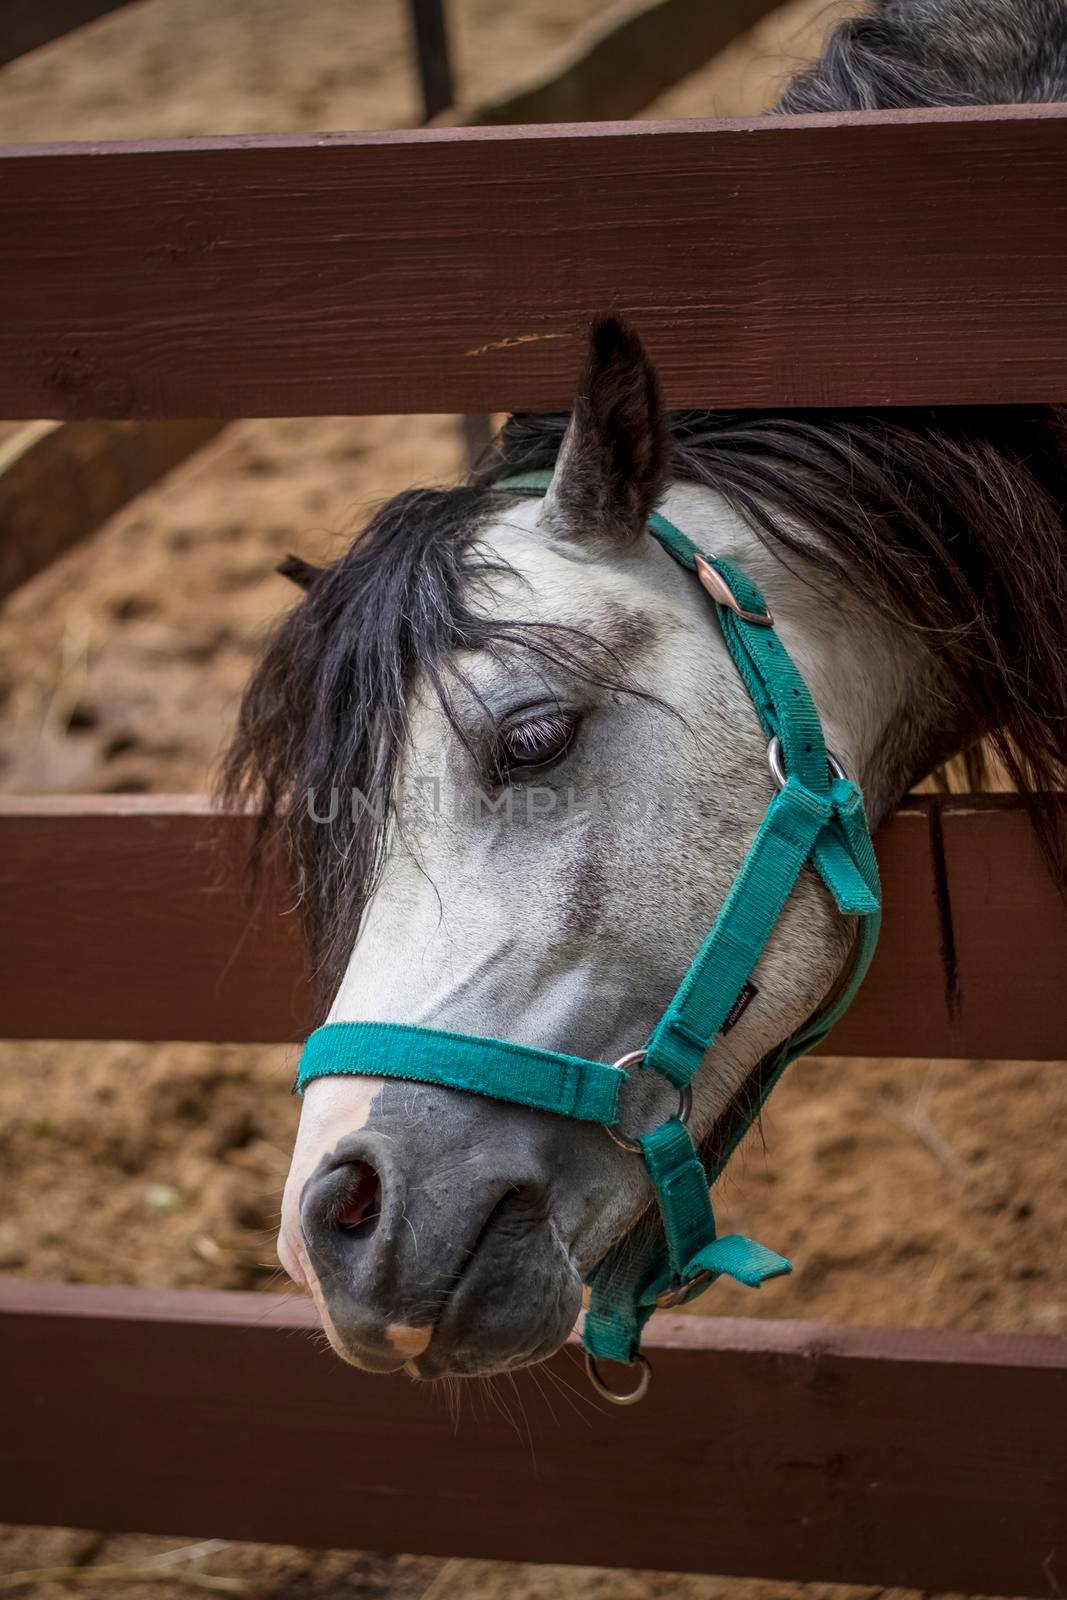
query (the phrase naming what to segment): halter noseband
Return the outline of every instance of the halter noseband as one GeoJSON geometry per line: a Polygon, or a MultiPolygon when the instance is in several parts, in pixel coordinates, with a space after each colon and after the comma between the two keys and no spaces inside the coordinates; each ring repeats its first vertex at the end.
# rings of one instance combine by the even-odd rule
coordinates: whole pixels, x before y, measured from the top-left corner
{"type": "MultiPolygon", "coordinates": [[[[792,1269],[786,1258],[741,1235],[717,1236],[709,1191],[789,1062],[814,1048],[844,1013],[866,975],[878,938],[881,911],[878,871],[860,791],[826,749],[818,714],[804,680],[775,632],[773,619],[758,588],[736,566],[704,554],[667,519],[653,512],[648,529],[676,561],[696,575],[716,606],[719,625],[769,743],[768,757],[777,790],[715,921],[646,1045],[609,1064],[497,1039],[414,1026],[368,1022],[328,1023],[310,1035],[299,1063],[296,1088],[325,1075],[362,1075],[432,1083],[603,1125],[616,1142],[644,1159],[660,1215],[659,1226],[643,1254],[622,1239],[588,1278],[591,1295],[582,1335],[589,1375],[600,1394],[620,1404],[634,1403],[648,1388],[649,1366],[640,1352],[641,1332],[655,1309],[689,1301],[723,1274],[752,1287],[792,1269]],[[848,972],[813,1018],[760,1064],[753,1091],[738,1105],[722,1145],[705,1169],[687,1127],[692,1081],[703,1058],[744,998],[749,979],[803,868],[810,861],[842,914],[859,919],[848,972]],[[657,1072],[680,1092],[677,1113],[649,1132],[628,1136],[618,1129],[620,1089],[632,1070],[657,1072]],[[620,1395],[606,1386],[596,1366],[598,1358],[642,1365],[637,1388],[620,1395]]],[[[500,480],[493,489],[512,494],[544,495],[552,476],[547,470],[500,480]]]]}

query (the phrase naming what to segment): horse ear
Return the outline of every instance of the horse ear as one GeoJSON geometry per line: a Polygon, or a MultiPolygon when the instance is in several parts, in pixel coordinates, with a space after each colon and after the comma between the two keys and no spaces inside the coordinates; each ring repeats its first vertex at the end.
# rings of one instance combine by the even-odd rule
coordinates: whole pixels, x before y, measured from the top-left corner
{"type": "Polygon", "coordinates": [[[636,332],[621,319],[601,318],[591,328],[590,346],[571,417],[545,501],[544,518],[552,529],[571,539],[634,541],[644,533],[647,520],[668,480],[670,433],[655,371],[636,332]]]}
{"type": "Polygon", "coordinates": [[[275,570],[280,575],[290,580],[306,592],[325,569],[314,565],[294,554],[288,554],[278,565],[275,570]]]}

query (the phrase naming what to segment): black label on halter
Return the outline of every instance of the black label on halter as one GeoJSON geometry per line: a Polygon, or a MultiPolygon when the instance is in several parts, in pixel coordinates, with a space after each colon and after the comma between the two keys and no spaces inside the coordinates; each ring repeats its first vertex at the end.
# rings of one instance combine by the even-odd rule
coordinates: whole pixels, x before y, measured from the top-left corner
{"type": "Polygon", "coordinates": [[[720,1035],[724,1036],[729,1033],[740,1020],[750,1004],[759,994],[758,988],[750,981],[746,981],[722,1025],[720,1035]]]}

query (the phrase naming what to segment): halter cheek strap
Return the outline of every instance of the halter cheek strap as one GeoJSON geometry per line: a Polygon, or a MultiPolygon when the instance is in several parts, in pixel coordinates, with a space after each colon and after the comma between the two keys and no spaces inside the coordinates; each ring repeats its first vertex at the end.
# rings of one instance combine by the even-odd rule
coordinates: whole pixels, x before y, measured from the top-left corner
{"type": "MultiPolygon", "coordinates": [[[[739,568],[701,552],[678,528],[657,513],[649,518],[649,530],[676,561],[695,574],[714,602],[723,637],[750,696],[769,746],[769,763],[778,788],[717,918],[645,1046],[611,1065],[496,1039],[403,1025],[355,1022],[328,1024],[311,1034],[300,1061],[296,1089],[323,1075],[356,1074],[432,1083],[604,1125],[617,1141],[643,1158],[660,1217],[642,1252],[624,1238],[592,1273],[583,1335],[590,1375],[605,1397],[625,1402],[640,1398],[647,1386],[647,1364],[636,1389],[622,1397],[605,1388],[596,1368],[596,1358],[644,1362],[639,1353],[642,1329],[655,1308],[685,1303],[723,1274],[752,1287],[792,1269],[787,1259],[741,1235],[718,1236],[709,1191],[789,1062],[814,1048],[847,1009],[869,966],[878,938],[881,905],[878,872],[860,792],[826,751],[820,721],[807,686],[776,632],[761,592],[739,568]],[[811,863],[841,914],[858,919],[848,974],[816,1015],[759,1066],[754,1090],[737,1110],[712,1165],[705,1168],[686,1125],[696,1070],[733,1013],[804,867],[811,863]],[[618,1130],[619,1091],[631,1070],[658,1072],[680,1091],[679,1112],[651,1131],[628,1138],[618,1130]]],[[[536,472],[499,481],[493,488],[511,494],[544,495],[552,473],[536,472]]]]}

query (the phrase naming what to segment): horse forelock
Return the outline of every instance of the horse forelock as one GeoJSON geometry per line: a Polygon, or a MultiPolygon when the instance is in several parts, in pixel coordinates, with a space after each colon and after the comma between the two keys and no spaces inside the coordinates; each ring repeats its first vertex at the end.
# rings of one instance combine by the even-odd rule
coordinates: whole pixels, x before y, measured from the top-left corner
{"type": "Polygon", "coordinates": [[[278,627],[244,694],[235,736],[222,769],[218,791],[224,804],[254,804],[259,812],[249,867],[260,877],[265,858],[282,849],[295,876],[321,1000],[326,1002],[347,962],[362,914],[383,865],[400,763],[407,739],[411,685],[420,677],[440,702],[454,735],[467,740],[453,697],[457,684],[478,695],[455,661],[459,651],[522,650],[590,682],[628,693],[641,693],[629,680],[612,639],[598,640],[573,626],[499,616],[485,602],[485,590],[509,566],[479,538],[491,511],[507,504],[491,487],[504,467],[466,486],[406,491],[384,505],[344,555],[325,568],[305,598],[278,627]]]}

